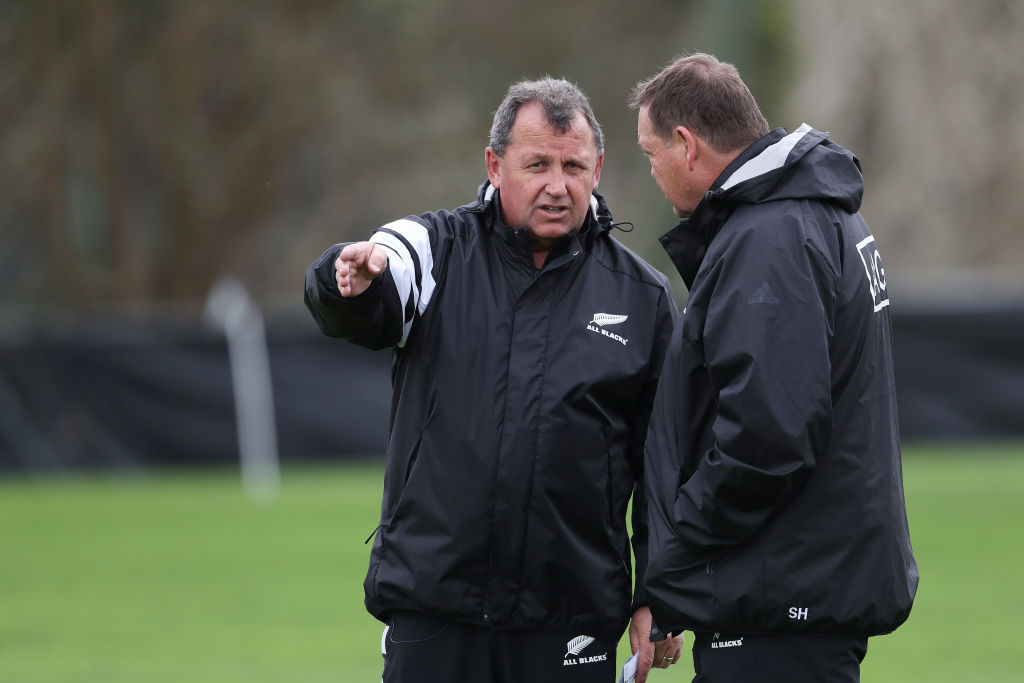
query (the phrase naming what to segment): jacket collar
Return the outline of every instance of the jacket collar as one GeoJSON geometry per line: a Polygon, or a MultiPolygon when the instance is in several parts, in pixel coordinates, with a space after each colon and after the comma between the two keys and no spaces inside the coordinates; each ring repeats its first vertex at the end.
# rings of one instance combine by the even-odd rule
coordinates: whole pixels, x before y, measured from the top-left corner
{"type": "MultiPolygon", "coordinates": [[[[786,138],[785,128],[779,128],[770,132],[750,145],[725,167],[691,215],[658,239],[683,279],[686,287],[690,288],[710,243],[724,222],[732,212],[733,205],[718,200],[730,188],[743,181],[767,170],[770,164],[774,164],[780,155],[771,153],[773,146],[786,138]]],[[[783,162],[788,154],[781,154],[783,162]]]]}
{"type": "Polygon", "coordinates": [[[786,163],[795,147],[809,134],[815,131],[805,122],[791,134],[785,135],[785,129],[779,128],[764,136],[752,145],[727,167],[716,182],[715,187],[725,191],[738,184],[782,167],[786,163]]]}
{"type": "Polygon", "coordinates": [[[789,134],[783,127],[772,131],[753,143],[732,161],[722,172],[688,219],[683,221],[660,239],[689,287],[709,244],[737,207],[787,199],[819,201],[833,205],[849,213],[858,212],[863,194],[863,178],[858,160],[851,152],[828,139],[828,134],[804,124],[789,134]]]}
{"type": "MultiPolygon", "coordinates": [[[[604,196],[595,190],[590,197],[590,208],[583,226],[578,233],[581,237],[588,234],[594,236],[602,234],[609,231],[613,224],[613,218],[604,196]]],[[[491,185],[488,179],[478,187],[476,208],[490,218],[488,222],[489,226],[502,225],[501,213],[498,209],[499,202],[495,201],[499,196],[499,190],[491,185]]]]}

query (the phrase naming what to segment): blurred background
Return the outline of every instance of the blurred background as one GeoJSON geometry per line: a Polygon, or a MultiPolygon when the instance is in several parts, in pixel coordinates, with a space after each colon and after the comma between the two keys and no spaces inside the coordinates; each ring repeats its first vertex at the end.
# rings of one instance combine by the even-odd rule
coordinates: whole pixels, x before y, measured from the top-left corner
{"type": "Polygon", "coordinates": [[[511,81],[550,74],[574,80],[590,97],[609,140],[601,187],[617,219],[632,221],[637,229],[618,237],[672,277],[681,303],[687,294],[655,238],[675,223],[636,145],[635,114],[625,106],[631,86],[685,51],[709,51],[738,66],[774,127],[810,122],[859,155],[867,179],[864,212],[882,248],[898,336],[904,431],[907,436],[987,436],[1021,432],[1023,245],[1020,227],[1024,201],[1024,3],[1015,0],[868,2],[769,0],[517,3],[512,7],[457,0],[223,2],[94,0],[79,2],[5,0],[0,9],[0,468],[35,471],[75,465],[234,457],[236,435],[223,324],[249,298],[266,324],[280,451],[285,458],[379,449],[388,387],[383,378],[388,360],[319,338],[300,301],[304,268],[330,244],[367,237],[374,227],[409,214],[468,203],[485,176],[482,157],[493,112],[511,81]],[[349,420],[337,409],[331,374],[355,363],[366,382],[367,400],[349,420]],[[225,279],[236,285],[213,305],[209,296],[225,279]]]}
{"type": "MultiPolygon", "coordinates": [[[[810,123],[858,154],[867,180],[864,213],[882,250],[893,315],[902,428],[909,450],[957,447],[967,458],[999,442],[997,463],[1018,460],[1024,427],[1024,236],[1024,3],[1017,0],[860,0],[673,0],[486,3],[461,0],[304,0],[258,1],[0,0],[0,494],[30,506],[10,508],[7,525],[22,519],[29,539],[39,487],[67,485],[67,475],[159,477],[171,467],[242,468],[250,498],[275,501],[281,486],[279,467],[360,464],[372,471],[358,529],[373,530],[379,503],[378,465],[386,434],[390,358],[322,337],[301,303],[305,267],[334,242],[366,238],[376,226],[410,214],[468,203],[485,177],[483,156],[493,112],[511,81],[549,74],[576,82],[590,98],[608,139],[601,188],[617,220],[634,222],[636,230],[616,236],[672,277],[680,303],[687,294],[655,238],[676,223],[636,144],[635,114],[626,107],[631,86],[685,52],[706,51],[737,65],[773,127],[810,123]]],[[[17,545],[15,528],[0,526],[0,553],[25,559],[0,575],[0,591],[39,572],[40,555],[17,545]]],[[[0,593],[0,663],[28,631],[4,606],[11,590],[0,593]]],[[[40,615],[34,642],[46,644],[54,626],[40,615]]],[[[16,680],[51,680],[27,663],[16,680]]],[[[360,544],[354,552],[356,583],[369,551],[360,544]]],[[[55,516],[53,534],[77,517],[55,516]]],[[[318,519],[330,544],[335,522],[318,519]]],[[[116,514],[132,516],[145,495],[116,514]]]]}

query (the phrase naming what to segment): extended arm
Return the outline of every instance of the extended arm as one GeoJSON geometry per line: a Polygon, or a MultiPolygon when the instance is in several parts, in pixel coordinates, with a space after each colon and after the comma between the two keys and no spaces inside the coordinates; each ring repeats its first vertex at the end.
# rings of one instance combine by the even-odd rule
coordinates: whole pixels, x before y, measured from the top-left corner
{"type": "Polygon", "coordinates": [[[404,219],[387,224],[376,231],[368,242],[333,245],[306,272],[305,302],[323,332],[330,336],[341,337],[372,349],[404,346],[416,318],[423,313],[434,292],[432,238],[431,232],[425,224],[416,220],[404,219]]]}

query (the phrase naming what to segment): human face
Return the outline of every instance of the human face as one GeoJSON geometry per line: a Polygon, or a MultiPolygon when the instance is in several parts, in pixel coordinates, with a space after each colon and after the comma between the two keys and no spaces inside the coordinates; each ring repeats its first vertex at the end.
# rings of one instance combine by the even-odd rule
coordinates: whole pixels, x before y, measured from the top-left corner
{"type": "Polygon", "coordinates": [[[684,218],[689,216],[703,197],[703,191],[697,191],[694,187],[692,160],[688,155],[688,144],[679,127],[674,131],[672,136],[666,139],[656,133],[650,120],[647,105],[640,107],[638,118],[638,144],[651,163],[651,176],[673,207],[673,212],[677,217],[684,218]]]}
{"type": "Polygon", "coordinates": [[[557,239],[580,229],[586,218],[592,192],[598,185],[603,158],[598,152],[593,132],[582,113],[578,113],[571,126],[565,133],[559,133],[547,123],[541,103],[531,102],[523,105],[518,111],[504,156],[500,157],[488,146],[485,156],[490,183],[499,190],[504,221],[508,226],[526,228],[534,252],[549,252],[557,239]]]}

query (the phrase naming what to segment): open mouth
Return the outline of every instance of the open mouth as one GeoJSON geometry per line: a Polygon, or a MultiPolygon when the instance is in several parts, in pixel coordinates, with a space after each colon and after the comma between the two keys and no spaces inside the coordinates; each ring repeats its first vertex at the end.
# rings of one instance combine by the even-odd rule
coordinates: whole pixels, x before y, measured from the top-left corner
{"type": "Polygon", "coordinates": [[[542,212],[553,215],[557,215],[568,211],[568,207],[560,206],[556,206],[547,205],[540,207],[542,212]]]}

